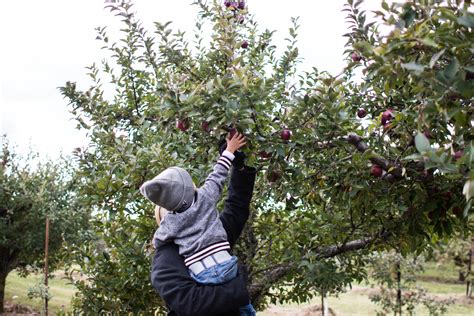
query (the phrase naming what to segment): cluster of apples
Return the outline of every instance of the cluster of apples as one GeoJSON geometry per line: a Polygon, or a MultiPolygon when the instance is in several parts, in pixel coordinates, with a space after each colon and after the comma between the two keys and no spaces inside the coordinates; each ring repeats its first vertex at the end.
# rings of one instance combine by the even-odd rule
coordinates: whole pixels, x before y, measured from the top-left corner
{"type": "Polygon", "coordinates": [[[224,0],[224,6],[230,9],[231,10],[235,10],[240,9],[238,10],[243,10],[246,8],[245,1],[230,1],[226,0],[225,2],[224,0]]]}
{"type": "MultiPolygon", "coordinates": [[[[394,118],[393,111],[392,109],[387,109],[382,113],[381,120],[381,125],[386,129],[390,127],[390,123],[393,118],[394,118]]],[[[371,174],[374,176],[379,178],[384,176],[384,171],[382,167],[378,165],[372,165],[371,170],[371,174]]],[[[367,114],[367,111],[363,108],[359,108],[357,112],[357,116],[360,118],[364,118],[367,114]]],[[[352,55],[352,59],[355,61],[359,61],[361,59],[355,60],[355,59],[352,55]]],[[[357,53],[353,53],[353,55],[356,54],[357,53]]]]}
{"type": "MultiPolygon", "coordinates": [[[[225,2],[224,0],[224,5],[227,9],[231,10],[234,14],[235,19],[241,24],[245,21],[245,17],[238,11],[242,11],[246,9],[246,5],[245,1],[230,1],[226,0],[225,2]]],[[[241,44],[241,48],[243,49],[247,49],[249,45],[247,41],[245,39],[241,44]]]]}

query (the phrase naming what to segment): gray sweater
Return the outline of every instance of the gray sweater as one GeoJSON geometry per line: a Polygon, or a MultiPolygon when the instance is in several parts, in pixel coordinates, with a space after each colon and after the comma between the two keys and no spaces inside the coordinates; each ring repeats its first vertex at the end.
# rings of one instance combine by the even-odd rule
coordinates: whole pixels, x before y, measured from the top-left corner
{"type": "Polygon", "coordinates": [[[170,213],[164,217],[154,235],[154,242],[155,248],[161,242],[174,242],[179,248],[179,254],[185,257],[185,265],[188,266],[214,253],[224,250],[230,249],[230,245],[227,239],[227,235],[220,220],[216,205],[221,196],[224,184],[228,174],[234,155],[228,151],[224,151],[203,185],[197,189],[197,193],[193,203],[186,211],[179,213],[170,213]]]}

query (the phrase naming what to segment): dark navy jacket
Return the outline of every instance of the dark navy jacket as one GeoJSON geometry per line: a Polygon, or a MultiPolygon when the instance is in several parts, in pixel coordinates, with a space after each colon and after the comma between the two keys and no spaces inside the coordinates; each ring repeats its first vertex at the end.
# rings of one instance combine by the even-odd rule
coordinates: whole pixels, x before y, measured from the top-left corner
{"type": "MultiPolygon", "coordinates": [[[[238,277],[227,283],[219,285],[200,285],[193,280],[184,264],[184,258],[179,255],[177,246],[172,243],[162,245],[156,250],[152,263],[151,280],[154,287],[169,309],[168,315],[179,316],[226,316],[239,315],[238,308],[249,303],[249,298],[246,286],[246,277],[240,268],[238,277]]],[[[246,167],[244,171],[233,170],[231,177],[228,192],[228,197],[225,202],[224,209],[220,216],[223,225],[228,237],[228,241],[233,245],[241,233],[249,215],[249,209],[256,173],[255,169],[246,167]]]]}

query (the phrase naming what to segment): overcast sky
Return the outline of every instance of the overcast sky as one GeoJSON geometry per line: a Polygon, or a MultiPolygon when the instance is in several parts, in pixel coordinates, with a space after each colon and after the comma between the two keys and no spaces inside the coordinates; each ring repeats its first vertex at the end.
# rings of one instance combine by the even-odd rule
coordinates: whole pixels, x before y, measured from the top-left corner
{"type": "MultiPolygon", "coordinates": [[[[87,144],[84,136],[75,129],[76,125],[68,111],[67,103],[56,89],[67,81],[76,81],[84,88],[88,83],[84,67],[100,60],[100,44],[96,39],[94,28],[98,26],[109,26],[110,33],[117,21],[104,7],[104,0],[83,0],[79,1],[61,0],[23,0],[2,2],[0,64],[0,134],[7,134],[9,139],[23,151],[31,144],[41,153],[55,158],[61,150],[68,154],[73,148],[87,144]]],[[[274,43],[278,46],[285,45],[283,41],[290,23],[290,17],[300,16],[299,46],[300,56],[304,58],[303,68],[315,66],[320,70],[326,70],[334,74],[339,73],[344,65],[342,56],[345,40],[342,36],[348,29],[344,21],[345,14],[341,12],[345,0],[291,0],[248,0],[249,11],[255,14],[261,28],[277,30],[274,43]]],[[[197,10],[195,6],[191,6],[191,0],[134,0],[136,13],[147,28],[152,30],[152,21],[173,21],[173,25],[183,31],[192,31],[197,10]]],[[[372,9],[379,7],[381,0],[365,0],[366,7],[372,9]]]]}

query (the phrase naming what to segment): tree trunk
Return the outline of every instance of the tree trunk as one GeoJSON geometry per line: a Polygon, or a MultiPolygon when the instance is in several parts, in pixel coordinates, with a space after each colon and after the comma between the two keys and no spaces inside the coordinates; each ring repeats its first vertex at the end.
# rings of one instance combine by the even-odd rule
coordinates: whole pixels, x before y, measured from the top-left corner
{"type": "Polygon", "coordinates": [[[322,316],[327,316],[329,315],[328,310],[328,306],[325,293],[323,290],[321,293],[321,306],[322,316]]]}
{"type": "Polygon", "coordinates": [[[471,297],[472,295],[472,285],[471,281],[470,281],[472,277],[471,275],[472,267],[472,263],[474,252],[474,237],[472,237],[471,240],[471,246],[469,251],[468,268],[467,266],[468,270],[466,277],[466,295],[467,297],[471,297]]]}
{"type": "Polygon", "coordinates": [[[401,285],[401,269],[400,264],[398,261],[396,265],[397,273],[397,305],[399,316],[403,315],[402,314],[402,304],[401,285]]]}
{"type": "Polygon", "coordinates": [[[0,315],[3,314],[4,310],[4,298],[5,294],[6,278],[8,274],[8,272],[0,271],[0,315]]]}
{"type": "Polygon", "coordinates": [[[48,308],[48,298],[49,290],[48,286],[49,268],[48,262],[49,248],[49,219],[50,218],[46,217],[45,238],[45,256],[44,279],[46,291],[46,296],[44,299],[44,308],[45,316],[48,316],[49,313],[48,308]]]}

